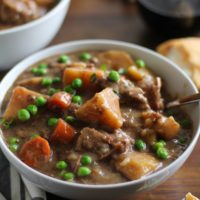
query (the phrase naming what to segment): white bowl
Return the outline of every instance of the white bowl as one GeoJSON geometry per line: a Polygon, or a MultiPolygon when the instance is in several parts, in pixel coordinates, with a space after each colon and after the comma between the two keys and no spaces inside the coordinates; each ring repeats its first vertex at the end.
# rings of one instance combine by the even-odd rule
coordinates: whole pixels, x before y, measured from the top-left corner
{"type": "Polygon", "coordinates": [[[45,15],[38,19],[23,25],[17,26],[10,29],[0,30],[0,70],[5,70],[10,68],[22,59],[35,52],[43,48],[48,45],[57,33],[61,26],[63,22],[67,12],[70,4],[70,0],[61,0],[54,8],[45,15]]]}
{"type": "MultiPolygon", "coordinates": [[[[17,169],[21,173],[28,179],[35,184],[45,190],[63,197],[66,197],[74,199],[118,199],[127,196],[132,195],[137,192],[148,190],[158,185],[167,179],[181,167],[191,153],[198,139],[200,126],[200,104],[194,104],[184,108],[193,121],[193,128],[192,139],[189,146],[182,155],[169,165],[162,169],[152,174],[137,180],[124,183],[105,185],[87,185],[67,182],[50,177],[35,170],[26,165],[11,152],[6,145],[3,139],[3,134],[0,138],[0,146],[6,157],[17,169]]],[[[31,65],[42,59],[58,54],[79,51],[80,51],[115,49],[125,50],[136,58],[144,59],[152,70],[163,78],[170,94],[181,96],[192,94],[198,91],[190,79],[173,63],[162,56],[148,49],[135,45],[127,43],[109,40],[87,40],[82,41],[71,42],[46,49],[24,60],[15,66],[6,76],[2,81],[0,85],[0,89],[1,93],[0,98],[0,107],[5,96],[8,90],[19,75],[20,74],[31,65]]]]}

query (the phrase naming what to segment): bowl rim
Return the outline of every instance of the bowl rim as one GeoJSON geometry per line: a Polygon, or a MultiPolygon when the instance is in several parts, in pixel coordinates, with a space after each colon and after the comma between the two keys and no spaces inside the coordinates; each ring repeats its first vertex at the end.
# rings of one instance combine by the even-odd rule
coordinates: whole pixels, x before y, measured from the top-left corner
{"type": "Polygon", "coordinates": [[[33,27],[34,26],[36,26],[42,23],[47,20],[49,20],[47,19],[53,16],[57,13],[59,13],[59,12],[65,5],[69,4],[71,0],[59,0],[58,4],[53,8],[49,11],[43,16],[39,18],[34,20],[21,25],[18,25],[11,28],[7,29],[0,30],[0,36],[4,35],[13,34],[17,32],[23,31],[33,27]]]}
{"type": "MultiPolygon", "coordinates": [[[[10,151],[8,147],[4,141],[3,136],[1,129],[0,130],[0,146],[5,156],[4,150],[12,160],[12,163],[16,163],[27,170],[31,172],[32,175],[39,177],[46,181],[50,181],[56,184],[60,184],[64,186],[74,187],[82,189],[98,189],[96,190],[103,189],[120,188],[142,183],[159,176],[160,175],[165,172],[177,165],[178,162],[182,160],[186,156],[187,158],[187,153],[190,152],[189,156],[190,155],[197,141],[200,134],[200,121],[199,121],[196,132],[195,131],[194,136],[186,150],[175,160],[173,162],[157,171],[149,175],[145,176],[140,179],[121,183],[109,184],[100,184],[96,185],[88,184],[75,183],[69,182],[55,178],[51,177],[30,167],[18,158],[15,154],[10,151]]],[[[126,42],[118,41],[114,40],[96,39],[90,40],[80,40],[72,41],[53,46],[40,51],[30,56],[23,60],[12,68],[6,75],[2,80],[0,84],[0,90],[1,92],[2,83],[7,81],[8,78],[20,69],[21,65],[27,65],[22,69],[24,70],[18,74],[20,74],[30,66],[25,63],[31,61],[31,59],[35,60],[34,63],[37,63],[40,59],[36,58],[43,54],[50,54],[51,51],[58,51],[63,48],[67,48],[69,46],[80,46],[80,50],[84,45],[94,45],[98,44],[109,45],[115,45],[122,48],[126,48],[126,47],[140,50],[157,58],[161,60],[177,70],[190,84],[195,92],[198,92],[197,88],[189,77],[174,63],[168,59],[161,55],[145,47],[139,45],[126,42]]],[[[43,59],[50,57],[51,55],[47,56],[47,55],[42,58],[43,59]]],[[[200,102],[197,106],[200,112],[200,102]]],[[[15,75],[15,78],[19,76],[20,75],[15,75]]],[[[5,98],[6,92],[2,100],[5,98]]],[[[1,109],[2,104],[0,108],[1,109]]],[[[200,113],[199,116],[200,119],[200,113]]]]}

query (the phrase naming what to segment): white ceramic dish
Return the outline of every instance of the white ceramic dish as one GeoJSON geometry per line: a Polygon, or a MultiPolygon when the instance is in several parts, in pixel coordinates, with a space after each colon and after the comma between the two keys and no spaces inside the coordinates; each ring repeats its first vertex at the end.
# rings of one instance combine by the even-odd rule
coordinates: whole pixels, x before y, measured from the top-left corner
{"type": "Polygon", "coordinates": [[[31,54],[43,48],[48,45],[57,33],[61,26],[63,22],[67,12],[70,4],[70,0],[61,0],[58,5],[42,17],[38,19],[23,25],[17,26],[13,28],[0,31],[0,70],[3,70],[11,68],[18,62],[22,59],[31,54]]]}
{"type": "MultiPolygon", "coordinates": [[[[140,191],[148,190],[158,185],[167,179],[181,167],[191,153],[198,139],[200,126],[200,104],[194,104],[186,107],[186,111],[191,118],[192,119],[194,128],[192,141],[184,153],[172,163],[166,167],[150,175],[138,180],[119,184],[101,185],[86,185],[67,182],[50,177],[39,172],[27,166],[14,155],[7,147],[3,140],[3,136],[0,137],[0,147],[8,159],[17,169],[21,173],[32,182],[43,189],[58,195],[74,199],[118,199],[122,197],[128,196],[140,191]]],[[[87,40],[83,41],[71,42],[46,49],[24,60],[15,66],[6,76],[2,81],[0,85],[0,89],[1,93],[0,98],[0,108],[5,95],[15,80],[26,68],[44,58],[57,54],[79,51],[95,50],[118,49],[123,50],[128,52],[136,58],[140,58],[144,59],[152,70],[163,78],[169,91],[173,95],[183,96],[189,94],[196,93],[197,90],[191,80],[173,63],[162,56],[148,49],[135,45],[127,43],[108,40],[87,40]]]]}

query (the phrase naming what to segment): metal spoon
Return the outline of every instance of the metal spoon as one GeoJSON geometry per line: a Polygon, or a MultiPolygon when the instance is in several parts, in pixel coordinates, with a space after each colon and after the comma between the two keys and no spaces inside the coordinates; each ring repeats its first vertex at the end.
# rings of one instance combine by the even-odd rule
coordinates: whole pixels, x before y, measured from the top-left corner
{"type": "Polygon", "coordinates": [[[178,107],[183,105],[190,104],[196,102],[200,100],[200,93],[195,94],[191,95],[190,95],[176,100],[168,103],[166,106],[166,108],[178,107]]]}

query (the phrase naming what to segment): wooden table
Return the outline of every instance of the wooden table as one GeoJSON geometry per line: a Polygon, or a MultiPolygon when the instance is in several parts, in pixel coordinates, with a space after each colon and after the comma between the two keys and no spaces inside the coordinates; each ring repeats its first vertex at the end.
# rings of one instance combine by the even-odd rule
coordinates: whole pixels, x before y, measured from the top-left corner
{"type": "MultiPolygon", "coordinates": [[[[156,48],[154,47],[166,38],[149,29],[142,20],[138,12],[136,4],[126,4],[119,0],[72,0],[72,3],[68,15],[62,28],[51,44],[52,45],[72,40],[87,39],[92,39],[99,38],[120,40],[138,44],[151,48],[156,48]]],[[[200,152],[200,141],[196,147],[191,156],[180,170],[163,184],[149,192],[142,193],[134,196],[131,200],[179,200],[183,198],[185,194],[189,191],[200,197],[200,157],[198,153],[200,152]]],[[[6,73],[7,72],[0,72],[0,78],[6,73]]]]}

